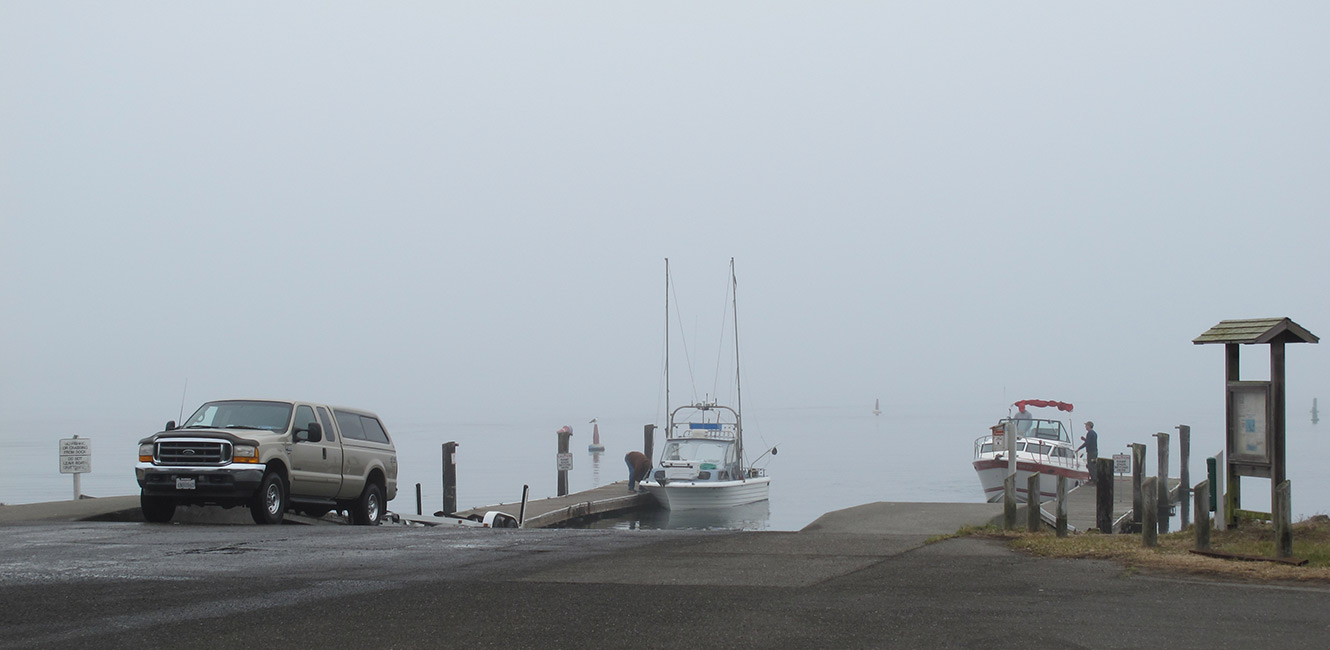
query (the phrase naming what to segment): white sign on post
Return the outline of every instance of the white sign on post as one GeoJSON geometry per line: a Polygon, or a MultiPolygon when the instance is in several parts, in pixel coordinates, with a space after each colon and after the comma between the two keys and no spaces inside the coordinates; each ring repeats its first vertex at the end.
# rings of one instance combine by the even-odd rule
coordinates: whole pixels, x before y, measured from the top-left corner
{"type": "Polygon", "coordinates": [[[570,453],[559,453],[557,456],[557,471],[571,471],[573,468],[573,455],[570,453]]]}
{"type": "Polygon", "coordinates": [[[1113,457],[1115,474],[1126,474],[1130,472],[1131,456],[1126,454],[1114,454],[1113,457]]]}
{"type": "Polygon", "coordinates": [[[70,474],[91,473],[91,446],[90,439],[76,438],[59,440],[60,472],[70,474]]]}

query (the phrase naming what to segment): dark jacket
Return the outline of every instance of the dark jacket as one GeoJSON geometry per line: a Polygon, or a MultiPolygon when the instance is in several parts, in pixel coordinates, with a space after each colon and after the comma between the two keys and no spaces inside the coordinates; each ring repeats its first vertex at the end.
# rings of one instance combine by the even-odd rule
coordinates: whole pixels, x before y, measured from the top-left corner
{"type": "Polygon", "coordinates": [[[645,454],[637,451],[631,451],[625,457],[625,462],[633,471],[633,476],[635,480],[640,481],[645,479],[649,474],[653,466],[651,462],[645,454]]]}

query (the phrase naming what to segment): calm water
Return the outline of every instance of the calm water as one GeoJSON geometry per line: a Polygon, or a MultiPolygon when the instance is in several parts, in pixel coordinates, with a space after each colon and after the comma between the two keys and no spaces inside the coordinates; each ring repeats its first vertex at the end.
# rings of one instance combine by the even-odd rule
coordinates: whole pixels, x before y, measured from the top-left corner
{"type": "MultiPolygon", "coordinates": [[[[982,495],[970,464],[973,442],[997,416],[974,414],[904,420],[834,409],[746,411],[746,446],[752,456],[776,444],[779,452],[760,461],[773,477],[770,502],[717,515],[657,513],[600,523],[625,527],[733,527],[770,530],[798,530],[826,512],[876,501],[979,502],[982,495]]],[[[573,426],[574,467],[569,476],[570,490],[577,491],[627,479],[622,455],[642,446],[642,422],[599,418],[603,453],[590,454],[591,425],[574,421],[451,423],[385,421],[399,451],[399,494],[389,507],[400,512],[415,512],[415,483],[421,483],[425,513],[441,508],[442,442],[458,441],[458,504],[461,509],[520,500],[523,484],[530,486],[532,500],[556,495],[556,430],[565,423],[573,426]]],[[[73,495],[72,476],[58,473],[58,440],[75,434],[92,440],[92,473],[81,476],[82,493],[96,497],[138,493],[133,473],[138,440],[160,429],[160,421],[12,421],[0,422],[0,502],[14,504],[70,499],[73,495]]],[[[1293,482],[1295,518],[1330,512],[1330,475],[1321,468],[1330,451],[1330,441],[1309,425],[1294,425],[1290,433],[1289,476],[1293,482]]],[[[1268,481],[1244,479],[1245,508],[1268,509],[1268,481]]],[[[1193,436],[1192,482],[1199,482],[1204,465],[1201,456],[1221,449],[1220,441],[1193,436]]],[[[1154,452],[1151,448],[1148,472],[1153,473],[1154,452]]],[[[1139,440],[1153,445],[1153,439],[1140,435],[1139,440]]],[[[1175,475],[1178,451],[1172,451],[1175,475]]]]}

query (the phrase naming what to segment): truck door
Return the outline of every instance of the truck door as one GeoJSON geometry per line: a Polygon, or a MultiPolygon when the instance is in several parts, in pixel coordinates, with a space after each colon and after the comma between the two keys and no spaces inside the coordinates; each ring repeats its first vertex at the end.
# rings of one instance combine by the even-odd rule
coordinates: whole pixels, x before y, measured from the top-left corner
{"type": "MultiPolygon", "coordinates": [[[[340,487],[341,454],[340,447],[331,428],[324,427],[324,438],[317,442],[293,442],[290,453],[291,467],[291,491],[293,495],[324,497],[334,497],[340,487]]],[[[314,409],[307,405],[298,405],[294,416],[292,433],[308,428],[310,424],[317,421],[314,409]]]]}

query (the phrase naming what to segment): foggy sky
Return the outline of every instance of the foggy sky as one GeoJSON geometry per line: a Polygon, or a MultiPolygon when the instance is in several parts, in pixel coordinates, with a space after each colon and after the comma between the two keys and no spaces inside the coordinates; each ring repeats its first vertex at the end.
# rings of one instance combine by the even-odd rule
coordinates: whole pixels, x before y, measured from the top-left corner
{"type": "MultiPolygon", "coordinates": [[[[0,420],[103,416],[163,421],[205,399],[280,396],[367,408],[393,420],[489,420],[549,416],[552,426],[604,414],[651,419],[660,409],[665,261],[668,256],[699,377],[714,376],[730,257],[736,258],[746,406],[869,408],[878,397],[889,414],[947,413],[961,406],[1000,417],[1016,398],[1065,399],[1094,420],[1160,427],[1222,415],[1223,349],[1189,342],[1221,319],[1289,316],[1321,337],[1330,332],[1327,259],[1330,162],[1330,11],[1324,3],[756,3],[146,3],[0,2],[0,420]]],[[[1326,345],[1289,349],[1289,421],[1302,421],[1313,397],[1330,398],[1326,345]]],[[[1243,348],[1246,379],[1266,377],[1266,350],[1243,348]]]]}

